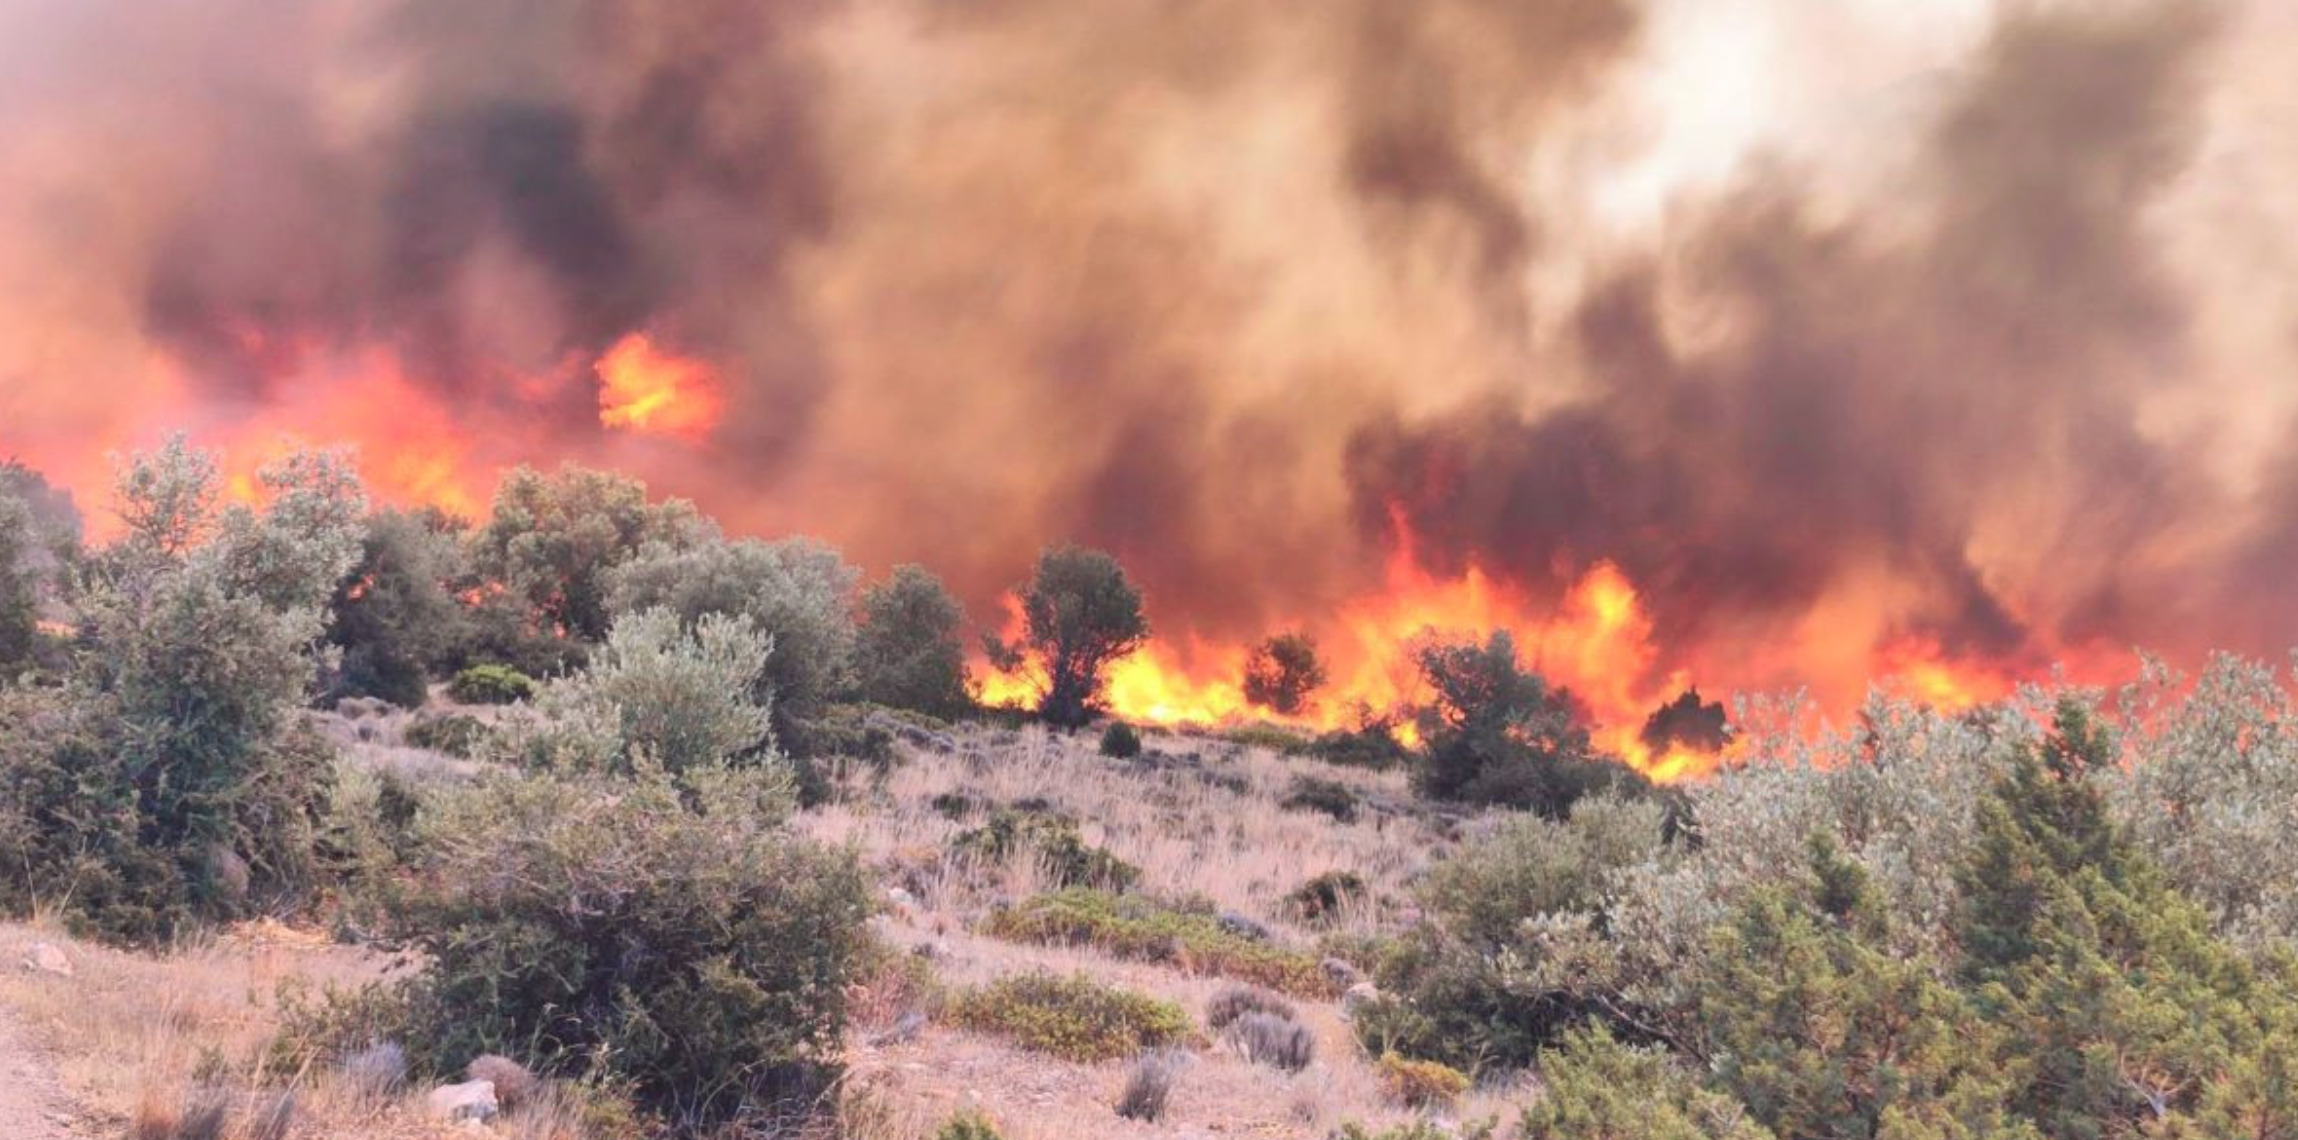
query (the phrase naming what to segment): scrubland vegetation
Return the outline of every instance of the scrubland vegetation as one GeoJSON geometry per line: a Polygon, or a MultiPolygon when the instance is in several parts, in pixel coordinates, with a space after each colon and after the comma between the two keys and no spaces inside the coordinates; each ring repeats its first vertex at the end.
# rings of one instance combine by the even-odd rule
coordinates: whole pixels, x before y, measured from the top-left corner
{"type": "MultiPolygon", "coordinates": [[[[1820,731],[1794,702],[1752,702],[1730,719],[1692,694],[1646,726],[1649,741],[1734,745],[1733,765],[1698,785],[1660,789],[1593,749],[1573,699],[1522,665],[1505,631],[1436,632],[1415,648],[1427,698],[1319,738],[1274,724],[1182,735],[1105,721],[1098,699],[1106,666],[1151,635],[1144,600],[1109,555],[1057,547],[1019,588],[1024,635],[992,651],[1048,679],[1035,720],[981,715],[967,685],[964,611],[926,569],[906,566],[874,584],[819,541],[729,539],[691,508],[600,471],[512,472],[486,521],[373,508],[341,454],[302,452],[264,470],[259,506],[223,503],[216,460],[181,444],[121,461],[113,540],[90,547],[71,505],[28,470],[0,470],[0,844],[1,1026],[22,1025],[99,1131],[147,1138],[420,1135],[461,1111],[506,1137],[801,1136],[967,1140],[1184,1134],[1563,1140],[1879,1140],[2298,1136],[2298,712],[2274,669],[2228,658],[2185,680],[2156,665],[2124,692],[2031,689],[1998,706],[1947,714],[1878,695],[1850,727],[1820,731]],[[485,1104],[434,1115],[432,1089],[487,1080],[485,1104]]],[[[1324,676],[1311,641],[1280,632],[1253,654],[1245,683],[1274,715],[1296,707],[1324,676]]]]}

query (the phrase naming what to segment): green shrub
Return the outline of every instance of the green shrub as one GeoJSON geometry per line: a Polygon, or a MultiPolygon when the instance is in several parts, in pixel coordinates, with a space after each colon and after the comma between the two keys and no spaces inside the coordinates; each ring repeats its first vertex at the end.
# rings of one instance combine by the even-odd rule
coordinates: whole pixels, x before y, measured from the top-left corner
{"type": "Polygon", "coordinates": [[[734,760],[757,761],[773,756],[768,710],[757,703],[752,686],[772,648],[746,618],[707,614],[689,627],[667,608],[618,615],[603,644],[583,670],[544,685],[531,711],[506,718],[498,735],[502,754],[522,766],[573,772],[630,773],[644,762],[675,772],[734,760]]]}
{"type": "Polygon", "coordinates": [[[869,587],[863,594],[855,657],[859,692],[869,701],[939,716],[957,716],[970,708],[965,644],[958,634],[964,623],[964,610],[939,579],[919,565],[897,566],[887,580],[869,587]]]}
{"type": "Polygon", "coordinates": [[[1338,916],[1344,907],[1363,900],[1369,895],[1369,888],[1363,878],[1353,872],[1336,870],[1322,873],[1306,881],[1285,896],[1284,905],[1287,911],[1302,921],[1310,923],[1326,922],[1338,916]]]}
{"type": "Polygon", "coordinates": [[[1002,1136],[986,1116],[976,1111],[966,1110],[953,1115],[934,1133],[932,1140],[1003,1140],[1002,1136]]]}
{"type": "Polygon", "coordinates": [[[811,1099],[835,1073],[848,988],[867,959],[871,885],[849,854],[826,851],[791,835],[781,824],[789,809],[787,778],[775,770],[704,767],[673,778],[645,770],[635,780],[508,776],[448,797],[419,823],[423,860],[413,886],[393,902],[394,926],[426,964],[408,990],[418,1016],[407,1042],[426,1068],[443,1072],[481,1052],[519,1055],[544,1074],[627,1085],[638,1105],[683,1125],[811,1099]]]}
{"type": "Polygon", "coordinates": [[[1113,722],[1105,730],[1099,741],[1099,752],[1105,756],[1121,759],[1130,759],[1139,756],[1142,751],[1142,741],[1137,731],[1125,722],[1113,722]]]}
{"type": "Polygon", "coordinates": [[[1343,823],[1354,822],[1358,816],[1360,801],[1357,792],[1346,783],[1310,776],[1296,776],[1279,806],[1286,810],[1319,812],[1343,823]]]}
{"type": "Polygon", "coordinates": [[[1379,1058],[1376,1068],[1384,1093],[1391,1099],[1408,1107],[1421,1108],[1441,1107],[1449,1104],[1468,1089],[1470,1082],[1466,1074],[1438,1062],[1409,1059],[1389,1052],[1379,1058]]]}
{"type": "Polygon", "coordinates": [[[1431,868],[1419,891],[1425,911],[1441,920],[1447,930],[1477,946],[1496,951],[1517,941],[1524,922],[1546,915],[1599,912],[1609,889],[1625,872],[1662,851],[1666,812],[1662,804],[1596,795],[1578,801],[1565,821],[1522,815],[1505,820],[1490,835],[1467,844],[1431,868]]]}
{"type": "Polygon", "coordinates": [[[711,539],[682,548],[653,545],[611,573],[610,610],[621,614],[666,607],[690,627],[711,616],[741,618],[772,643],[773,651],[749,688],[754,703],[771,710],[773,732],[783,750],[795,756],[810,756],[813,742],[806,729],[835,698],[853,688],[855,637],[853,592],[860,573],[834,547],[818,539],[800,536],[771,541],[711,539]]]}
{"type": "Polygon", "coordinates": [[[1397,740],[1393,725],[1385,721],[1369,719],[1357,728],[1332,730],[1317,737],[1307,747],[1306,754],[1330,764],[1381,771],[1392,770],[1406,765],[1412,758],[1411,752],[1397,740]]]}
{"type": "Polygon", "coordinates": [[[531,699],[536,691],[535,681],[512,667],[496,664],[478,664],[457,672],[449,683],[448,692],[453,699],[464,704],[503,705],[531,699]]]}
{"type": "Polygon", "coordinates": [[[1631,1048],[1616,1041],[1601,1027],[1589,1027],[1568,1034],[1561,1048],[1542,1052],[1539,1065],[1544,1094],[1521,1114],[1520,1133],[1524,1140],[1584,1140],[1588,1137],[1634,1137],[1640,1140],[1771,1140],[1771,1133],[1749,1117],[1746,1109],[1728,1096],[1703,1089],[1693,1072],[1676,1064],[1664,1050],[1631,1048]]]}
{"type": "Polygon", "coordinates": [[[1087,888],[1070,888],[993,911],[984,922],[984,933],[1007,940],[1039,944],[1091,946],[1121,958],[1172,964],[1193,972],[1229,977],[1300,995],[1328,996],[1334,988],[1314,957],[1242,935],[1225,926],[1211,909],[1178,909],[1139,896],[1119,895],[1087,888]]]}
{"type": "Polygon", "coordinates": [[[1552,817],[1562,817],[1581,796],[1608,788],[1629,792],[1649,791],[1647,778],[1594,749],[1574,695],[1519,664],[1511,635],[1501,630],[1484,642],[1428,642],[1414,653],[1433,700],[1419,712],[1417,726],[1424,750],[1413,773],[1415,789],[1430,798],[1527,809],[1552,817]]]}
{"type": "Polygon", "coordinates": [[[1040,860],[1054,885],[1126,890],[1139,880],[1140,870],[1102,848],[1091,846],[1083,840],[1074,822],[1048,812],[1000,808],[981,826],[962,833],[952,840],[953,854],[986,862],[1001,863],[1025,854],[1040,860]]]}
{"type": "Polygon", "coordinates": [[[475,757],[491,731],[484,721],[465,713],[426,713],[416,716],[404,731],[403,740],[408,746],[434,751],[461,758],[475,757]]]}
{"type": "Polygon", "coordinates": [[[1314,744],[1313,738],[1293,729],[1267,722],[1257,722],[1226,729],[1220,735],[1220,740],[1246,748],[1261,748],[1287,756],[1306,755],[1314,744]]]}
{"type": "Polygon", "coordinates": [[[1079,1062],[1104,1061],[1183,1041],[1193,1030],[1186,1012],[1176,1004],[1099,983],[1082,974],[1066,977],[1045,973],[1011,976],[953,997],[948,1010],[951,1021],[959,1026],[1004,1037],[1025,1048],[1079,1062]]]}

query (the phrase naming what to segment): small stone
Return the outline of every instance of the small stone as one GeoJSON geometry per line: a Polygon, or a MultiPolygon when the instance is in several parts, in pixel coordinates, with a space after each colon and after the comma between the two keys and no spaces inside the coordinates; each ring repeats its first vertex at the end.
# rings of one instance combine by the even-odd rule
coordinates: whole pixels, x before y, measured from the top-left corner
{"type": "Polygon", "coordinates": [[[1381,996],[1379,989],[1370,982],[1360,982],[1349,987],[1343,996],[1342,1005],[1344,1012],[1352,1015],[1365,1006],[1380,1000],[1381,996]]]}
{"type": "Polygon", "coordinates": [[[74,977],[74,969],[69,959],[60,948],[46,942],[35,942],[28,948],[24,964],[26,969],[67,977],[74,977]]]}
{"type": "Polygon", "coordinates": [[[1364,976],[1356,967],[1339,958],[1328,957],[1321,962],[1320,967],[1328,980],[1336,988],[1345,990],[1365,980],[1364,976]]]}
{"type": "Polygon", "coordinates": [[[514,1108],[534,1094],[539,1082],[530,1070],[516,1061],[498,1054],[484,1054],[471,1061],[466,1069],[466,1076],[471,1080],[492,1083],[498,1103],[505,1108],[514,1108]]]}
{"type": "Polygon", "coordinates": [[[904,888],[896,886],[887,889],[886,895],[889,902],[898,907],[907,908],[913,907],[917,904],[914,896],[904,888]]]}
{"type": "Polygon", "coordinates": [[[500,1107],[493,1082],[481,1079],[435,1088],[425,1097],[426,1110],[434,1117],[449,1121],[486,1121],[496,1115],[500,1107]]]}

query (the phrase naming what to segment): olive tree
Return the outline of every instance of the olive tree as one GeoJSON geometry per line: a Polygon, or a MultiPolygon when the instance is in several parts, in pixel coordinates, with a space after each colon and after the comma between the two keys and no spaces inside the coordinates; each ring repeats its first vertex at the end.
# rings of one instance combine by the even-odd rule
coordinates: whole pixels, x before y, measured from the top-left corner
{"type": "Polygon", "coordinates": [[[1113,556],[1099,551],[1066,545],[1048,548],[1040,555],[1030,580],[1017,589],[1025,624],[1020,645],[993,645],[995,655],[1011,661],[1033,654],[1045,677],[1039,713],[1048,723],[1065,728],[1085,725],[1098,710],[1109,665],[1142,647],[1151,635],[1142,595],[1113,556]]]}

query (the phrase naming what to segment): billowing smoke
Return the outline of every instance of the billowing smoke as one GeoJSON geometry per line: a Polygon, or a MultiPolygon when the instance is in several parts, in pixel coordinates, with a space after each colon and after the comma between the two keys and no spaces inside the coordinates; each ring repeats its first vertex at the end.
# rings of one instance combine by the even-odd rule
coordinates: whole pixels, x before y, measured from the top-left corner
{"type": "MultiPolygon", "coordinates": [[[[218,443],[288,432],[361,441],[385,490],[477,508],[497,465],[570,459],[628,467],[747,530],[819,532],[871,565],[926,561],[983,609],[1050,539],[1108,546],[1145,582],[1162,632],[1230,645],[1383,590],[1398,548],[1435,576],[1477,569],[1531,598],[1558,600],[1604,562],[1632,581],[1652,624],[1646,688],[1683,673],[1718,689],[1864,677],[1906,655],[2023,671],[2132,644],[2277,652],[2298,638],[2298,495],[2291,443],[2293,217],[2259,198],[2298,173],[2295,82],[2264,48],[2298,31],[2273,1],[1954,4],[1915,37],[1901,5],[1803,0],[1346,0],[1334,4],[885,0],[206,0],[0,0],[0,446],[96,498],[102,453],[181,424],[218,443]],[[1780,74],[1816,75],[1837,107],[1744,135],[1727,161],[1667,162],[1728,111],[1679,94],[1700,75],[1676,64],[1741,36],[1780,74]],[[597,360],[633,336],[710,369],[720,402],[703,431],[672,436],[602,423],[597,360]]],[[[1775,113],[1758,71],[1711,94],[1775,113]]]]}

